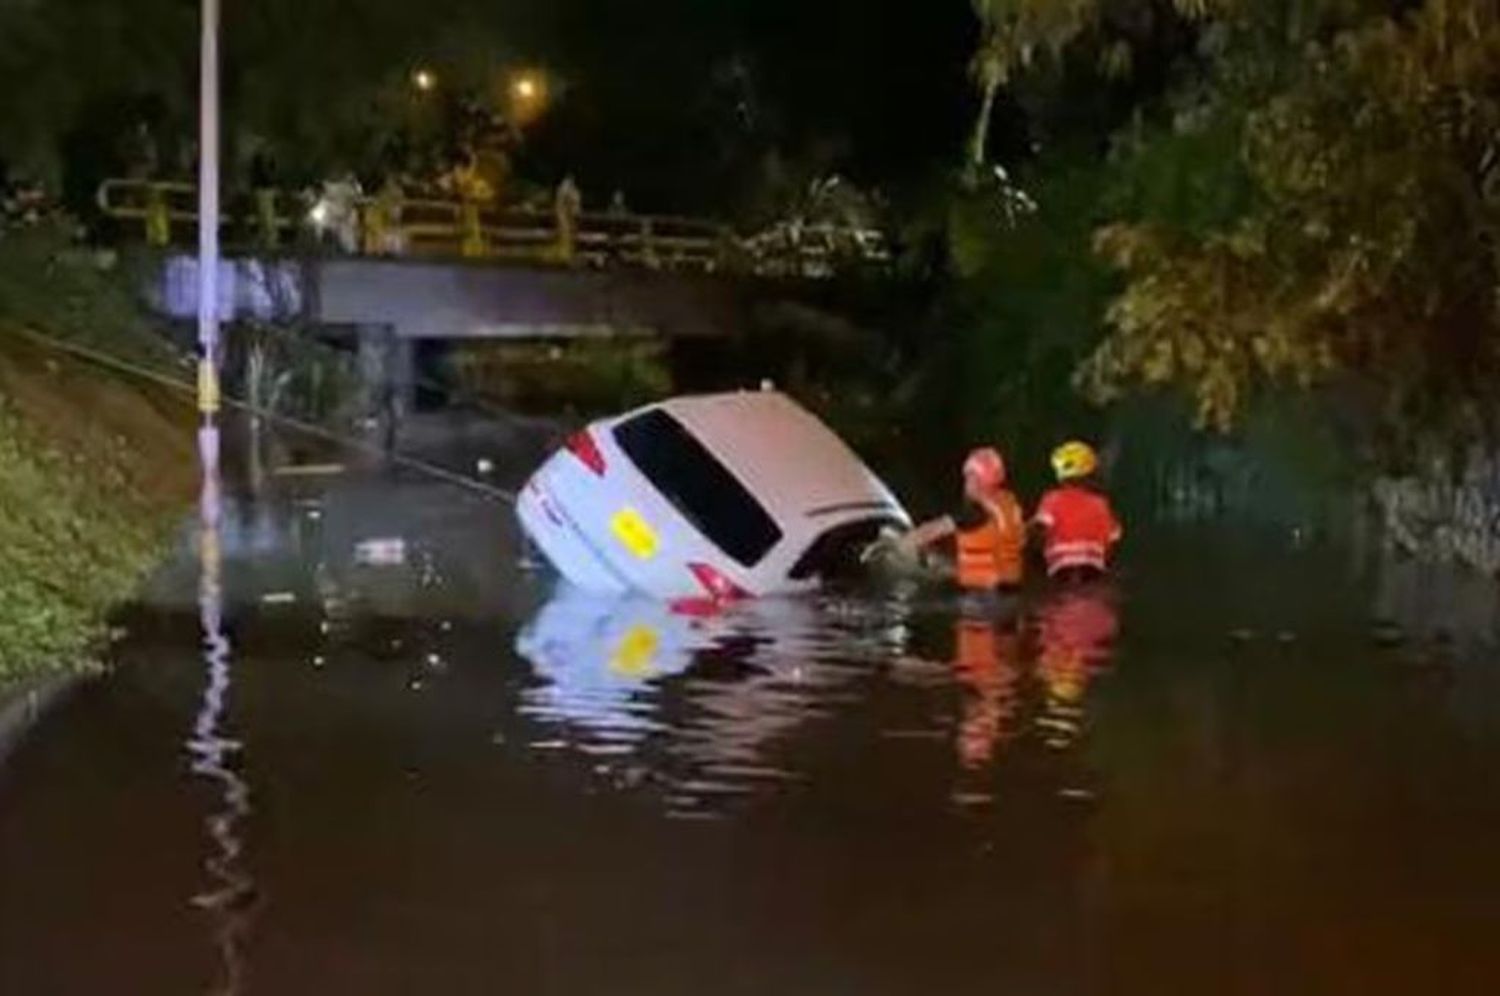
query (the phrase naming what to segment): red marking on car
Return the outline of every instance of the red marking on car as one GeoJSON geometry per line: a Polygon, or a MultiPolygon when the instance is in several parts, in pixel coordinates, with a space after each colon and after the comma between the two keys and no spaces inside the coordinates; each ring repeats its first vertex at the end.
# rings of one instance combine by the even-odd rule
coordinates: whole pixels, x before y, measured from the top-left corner
{"type": "Polygon", "coordinates": [[[673,600],[669,604],[669,610],[674,614],[696,619],[709,618],[717,615],[724,610],[724,603],[707,597],[692,597],[673,600]]]}
{"type": "Polygon", "coordinates": [[[712,566],[698,562],[688,563],[688,568],[698,582],[705,590],[709,599],[719,604],[724,604],[750,597],[747,592],[712,566]]]}
{"type": "Polygon", "coordinates": [[[597,476],[603,476],[606,469],[606,463],[602,452],[588,429],[583,429],[569,436],[564,447],[597,476]]]}

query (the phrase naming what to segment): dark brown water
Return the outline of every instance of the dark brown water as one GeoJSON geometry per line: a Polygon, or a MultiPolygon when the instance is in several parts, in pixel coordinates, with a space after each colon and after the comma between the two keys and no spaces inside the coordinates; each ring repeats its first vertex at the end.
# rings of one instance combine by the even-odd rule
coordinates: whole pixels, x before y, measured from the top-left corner
{"type": "Polygon", "coordinates": [[[127,617],[112,669],[55,710],[0,768],[0,993],[784,993],[1474,993],[1494,991],[1500,963],[1500,663],[1491,652],[1494,592],[1480,582],[1224,530],[1137,531],[1125,570],[1111,587],[1032,593],[1017,607],[968,617],[941,594],[896,593],[755,604],[716,619],[689,621],[642,602],[604,603],[559,592],[517,566],[517,538],[505,509],[439,485],[356,473],[273,481],[259,498],[233,494],[224,525],[226,655],[217,685],[204,655],[191,537],[127,617]],[[362,540],[400,537],[399,563],[359,563],[362,540]]]}

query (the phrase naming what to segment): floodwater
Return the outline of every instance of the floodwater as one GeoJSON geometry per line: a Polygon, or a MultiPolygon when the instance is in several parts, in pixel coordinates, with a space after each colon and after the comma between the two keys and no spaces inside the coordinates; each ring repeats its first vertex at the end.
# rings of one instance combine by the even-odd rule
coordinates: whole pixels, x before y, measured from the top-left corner
{"type": "MultiPolygon", "coordinates": [[[[712,619],[684,619],[643,601],[604,602],[559,590],[526,564],[506,507],[449,486],[309,451],[230,468],[221,528],[221,590],[201,591],[194,530],[125,617],[108,673],[83,685],[44,720],[0,767],[0,993],[926,994],[931,993],[1469,993],[1493,991],[1500,964],[1500,664],[1494,656],[1494,590],[1479,580],[1221,528],[1134,529],[1122,574],[1109,586],[1029,593],[1018,605],[967,615],[940,593],[845,594],[751,604],[712,619]],[[289,458],[312,472],[275,472],[289,458]],[[204,618],[223,638],[205,645],[204,618]]],[[[534,460],[535,446],[478,440],[495,451],[502,487],[534,460]]]]}

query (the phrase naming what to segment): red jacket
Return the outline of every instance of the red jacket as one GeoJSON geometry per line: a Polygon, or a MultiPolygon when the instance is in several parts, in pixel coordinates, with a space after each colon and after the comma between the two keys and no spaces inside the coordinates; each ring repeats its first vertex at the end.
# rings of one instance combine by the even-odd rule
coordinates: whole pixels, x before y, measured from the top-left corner
{"type": "Polygon", "coordinates": [[[1080,485],[1065,484],[1048,492],[1042,497],[1035,518],[1045,529],[1044,553],[1049,575],[1069,567],[1088,567],[1104,570],[1107,566],[1110,548],[1122,535],[1121,527],[1106,496],[1080,485]]]}

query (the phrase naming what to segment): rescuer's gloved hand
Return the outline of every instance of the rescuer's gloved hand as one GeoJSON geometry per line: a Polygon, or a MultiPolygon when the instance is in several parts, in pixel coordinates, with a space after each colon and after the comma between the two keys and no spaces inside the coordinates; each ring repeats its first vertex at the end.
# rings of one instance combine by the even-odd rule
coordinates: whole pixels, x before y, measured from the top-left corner
{"type": "Polygon", "coordinates": [[[861,552],[859,558],[860,562],[867,564],[886,559],[900,547],[901,532],[890,526],[883,526],[876,538],[865,546],[861,552]]]}
{"type": "Polygon", "coordinates": [[[921,574],[924,570],[921,554],[907,539],[909,534],[890,526],[883,528],[876,540],[869,544],[861,554],[861,562],[882,573],[894,576],[910,576],[921,574]]]}

